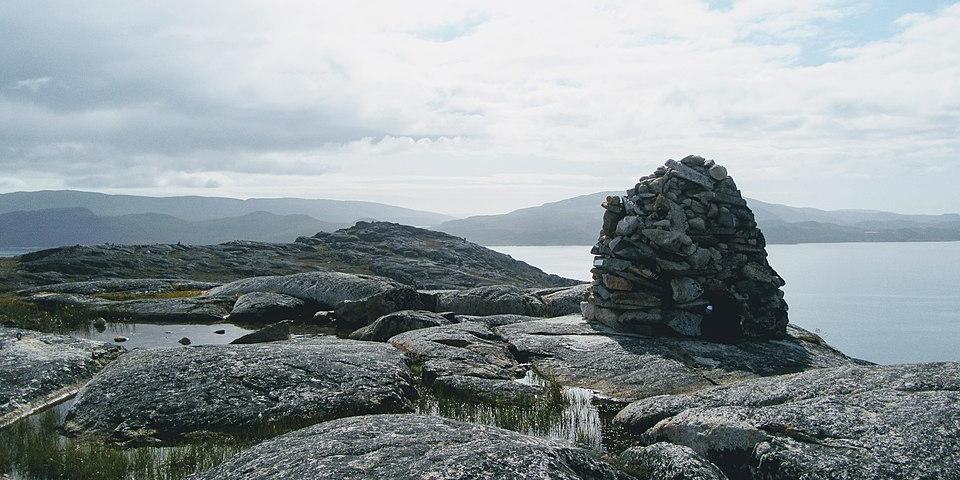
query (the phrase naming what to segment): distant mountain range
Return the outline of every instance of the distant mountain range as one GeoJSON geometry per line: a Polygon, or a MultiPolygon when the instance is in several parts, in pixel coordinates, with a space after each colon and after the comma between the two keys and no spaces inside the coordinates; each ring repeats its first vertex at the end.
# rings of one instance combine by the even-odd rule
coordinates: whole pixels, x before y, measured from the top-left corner
{"type": "Polygon", "coordinates": [[[239,239],[274,242],[290,242],[299,236],[312,235],[320,231],[331,232],[352,224],[324,222],[306,215],[280,215],[264,212],[255,212],[241,216],[206,220],[185,220],[166,214],[146,213],[111,216],[99,216],[85,208],[70,208],[12,212],[0,214],[0,247],[46,247],[81,244],[90,245],[106,243],[125,244],[181,243],[188,244],[215,244],[239,239]]]}
{"type": "MultiPolygon", "coordinates": [[[[774,244],[842,242],[909,241],[949,241],[960,240],[960,214],[931,215],[910,215],[868,210],[843,210],[829,211],[810,208],[799,208],[747,199],[768,242],[774,244]]],[[[595,243],[600,226],[602,213],[600,204],[606,196],[623,192],[599,192],[523,209],[500,215],[482,215],[444,222],[434,228],[483,245],[584,245],[595,243]]]]}
{"type": "Polygon", "coordinates": [[[155,197],[128,195],[118,195],[68,190],[54,191],[17,192],[0,194],[0,213],[20,211],[73,208],[84,208],[98,216],[117,216],[148,213],[164,214],[185,220],[209,220],[242,216],[258,212],[264,212],[280,215],[306,215],[326,222],[351,224],[361,219],[371,219],[417,226],[433,226],[455,217],[432,212],[422,211],[373,202],[320,199],[276,198],[237,199],[218,197],[187,196],[155,197]]]}
{"type": "MultiPolygon", "coordinates": [[[[585,245],[595,242],[602,215],[600,204],[605,196],[619,192],[603,192],[585,195],[498,215],[484,215],[458,219],[446,215],[370,202],[284,198],[243,200],[212,197],[151,197],[72,191],[41,191],[0,194],[0,248],[61,246],[65,245],[178,243],[193,244],[212,244],[236,240],[287,242],[322,231],[332,232],[361,220],[379,220],[426,227],[452,234],[482,245],[585,245]]],[[[960,241],[960,215],[909,215],[867,210],[825,210],[792,207],[747,199],[769,244],[836,242],[917,241],[960,241]]]]}

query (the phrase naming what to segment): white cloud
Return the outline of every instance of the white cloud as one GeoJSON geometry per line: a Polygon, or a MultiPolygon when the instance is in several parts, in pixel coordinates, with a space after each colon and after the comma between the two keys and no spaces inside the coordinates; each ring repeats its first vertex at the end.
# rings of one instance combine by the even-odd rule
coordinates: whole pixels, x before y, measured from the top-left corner
{"type": "Polygon", "coordinates": [[[864,4],[854,1],[741,1],[722,11],[692,0],[641,2],[381,2],[358,4],[306,1],[275,4],[251,1],[232,2],[226,7],[185,3],[98,5],[85,9],[55,9],[81,15],[63,35],[74,40],[81,52],[57,50],[59,43],[42,42],[52,21],[27,8],[9,18],[34,27],[35,40],[55,71],[37,71],[32,63],[15,64],[19,78],[58,78],[26,89],[49,97],[0,96],[0,160],[28,185],[47,185],[52,177],[39,164],[63,172],[63,185],[82,183],[82,170],[98,169],[90,184],[104,190],[168,193],[329,196],[371,199],[449,212],[496,212],[603,189],[623,189],[667,158],[700,152],[728,165],[746,194],[769,200],[833,208],[880,208],[905,211],[948,211],[959,205],[957,161],[960,145],[960,5],[900,18],[891,37],[861,46],[839,41],[824,64],[811,66],[798,61],[812,42],[842,37],[842,19],[863,13],[864,4]],[[172,180],[140,183],[136,171],[172,180]]]}

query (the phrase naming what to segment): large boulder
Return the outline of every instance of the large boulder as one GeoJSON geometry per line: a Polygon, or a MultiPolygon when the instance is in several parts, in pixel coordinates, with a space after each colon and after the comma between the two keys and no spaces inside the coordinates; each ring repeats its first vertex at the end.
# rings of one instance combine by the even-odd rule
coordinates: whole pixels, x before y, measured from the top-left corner
{"type": "Polygon", "coordinates": [[[427,311],[405,310],[382,316],[369,325],[351,333],[350,338],[355,340],[376,341],[386,342],[393,336],[409,331],[453,323],[449,315],[445,316],[437,313],[427,311]]]}
{"type": "Polygon", "coordinates": [[[484,316],[502,314],[511,314],[533,316],[543,316],[546,310],[542,301],[534,294],[511,285],[495,285],[455,291],[445,291],[437,294],[437,308],[441,311],[450,311],[458,314],[484,316]]]}
{"type": "Polygon", "coordinates": [[[298,298],[282,294],[270,292],[252,292],[241,295],[237,300],[228,318],[231,322],[248,323],[273,323],[288,319],[292,320],[302,318],[308,313],[304,301],[298,298]]]}
{"type": "Polygon", "coordinates": [[[524,371],[512,354],[508,345],[503,342],[486,326],[475,322],[466,321],[459,323],[416,330],[400,334],[390,339],[392,345],[406,354],[411,361],[421,366],[424,379],[429,383],[437,378],[449,375],[461,375],[481,378],[510,380],[522,375],[524,371]]]}
{"type": "Polygon", "coordinates": [[[108,367],[79,392],[63,426],[70,434],[105,438],[113,441],[140,444],[174,443],[195,435],[213,433],[233,433],[252,428],[278,426],[282,428],[351,415],[408,411],[412,409],[410,401],[416,394],[407,365],[399,352],[385,344],[321,338],[251,345],[227,345],[134,351],[108,367]]]}
{"type": "Polygon", "coordinates": [[[78,339],[74,337],[43,333],[13,328],[0,327],[0,428],[26,414],[67,397],[108,363],[125,352],[125,348],[105,343],[78,339]]]}
{"type": "Polygon", "coordinates": [[[38,293],[31,295],[30,299],[39,305],[48,308],[59,308],[68,307],[82,309],[109,318],[132,321],[167,323],[215,323],[222,322],[227,315],[231,302],[222,298],[192,297],[161,299],[144,299],[116,301],[82,295],[49,293],[38,293]]]}
{"type": "Polygon", "coordinates": [[[208,295],[212,297],[230,297],[255,292],[269,292],[287,295],[307,302],[315,309],[335,310],[338,323],[342,326],[364,326],[385,314],[407,309],[435,310],[435,298],[426,294],[421,294],[411,288],[389,279],[381,277],[333,272],[319,271],[291,275],[255,277],[235,281],[209,291],[208,295]]]}
{"type": "Polygon", "coordinates": [[[587,283],[570,287],[540,290],[535,292],[545,306],[545,316],[549,317],[564,316],[581,312],[581,303],[586,300],[590,292],[591,284],[587,283]]]}
{"type": "Polygon", "coordinates": [[[727,480],[727,476],[716,466],[687,447],[670,443],[660,442],[647,446],[633,446],[617,456],[617,464],[625,471],[639,478],[661,480],[727,480]]]}
{"type": "Polygon", "coordinates": [[[960,370],[959,363],[918,364],[877,366],[851,365],[768,378],[759,378],[689,394],[652,397],[631,404],[616,416],[618,423],[643,434],[645,441],[666,441],[683,445],[712,460],[734,478],[821,479],[923,479],[960,478],[960,370]]]}
{"type": "Polygon", "coordinates": [[[556,441],[528,436],[498,428],[456,421],[433,416],[411,415],[378,415],[348,418],[323,423],[264,442],[199,475],[197,480],[286,479],[362,479],[379,478],[420,480],[469,479],[494,479],[589,480],[633,478],[619,472],[589,451],[569,446],[556,441]]]}
{"type": "Polygon", "coordinates": [[[775,340],[746,340],[734,343],[724,343],[680,337],[653,337],[619,333],[601,324],[587,322],[577,315],[510,324],[495,328],[494,332],[510,344],[511,349],[516,351],[520,361],[531,363],[537,371],[563,385],[590,388],[610,399],[627,402],[660,394],[681,393],[755,377],[791,373],[814,368],[849,365],[860,362],[846,356],[824,343],[818,336],[792,326],[786,338],[775,340]]]}

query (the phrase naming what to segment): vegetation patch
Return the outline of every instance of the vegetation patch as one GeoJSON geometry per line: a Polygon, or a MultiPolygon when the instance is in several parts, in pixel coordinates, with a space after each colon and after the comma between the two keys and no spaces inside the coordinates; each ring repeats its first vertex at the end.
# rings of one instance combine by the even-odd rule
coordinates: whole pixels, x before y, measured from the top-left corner
{"type": "Polygon", "coordinates": [[[189,298],[201,296],[205,290],[174,290],[172,291],[129,292],[113,292],[98,294],[94,296],[108,300],[120,301],[131,300],[154,299],[162,299],[189,298]]]}
{"type": "Polygon", "coordinates": [[[81,308],[69,306],[49,310],[41,308],[36,304],[10,293],[0,293],[0,324],[38,331],[55,333],[67,331],[79,327],[86,326],[93,322],[99,315],[81,308]]]}

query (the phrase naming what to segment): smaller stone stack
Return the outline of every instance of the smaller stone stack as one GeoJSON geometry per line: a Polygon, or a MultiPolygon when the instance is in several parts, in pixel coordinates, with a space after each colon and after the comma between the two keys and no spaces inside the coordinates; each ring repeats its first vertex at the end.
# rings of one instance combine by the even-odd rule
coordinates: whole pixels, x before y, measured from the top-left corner
{"type": "Polygon", "coordinates": [[[679,161],[669,160],[652,174],[642,178],[625,196],[609,196],[603,204],[605,211],[599,241],[591,252],[595,255],[591,293],[582,308],[585,319],[603,323],[617,330],[647,334],[680,334],[685,336],[730,339],[741,337],[775,337],[784,335],[787,323],[787,308],[781,288],[785,281],[768,265],[764,238],[736,185],[723,166],[699,156],[689,156],[679,161]]]}

